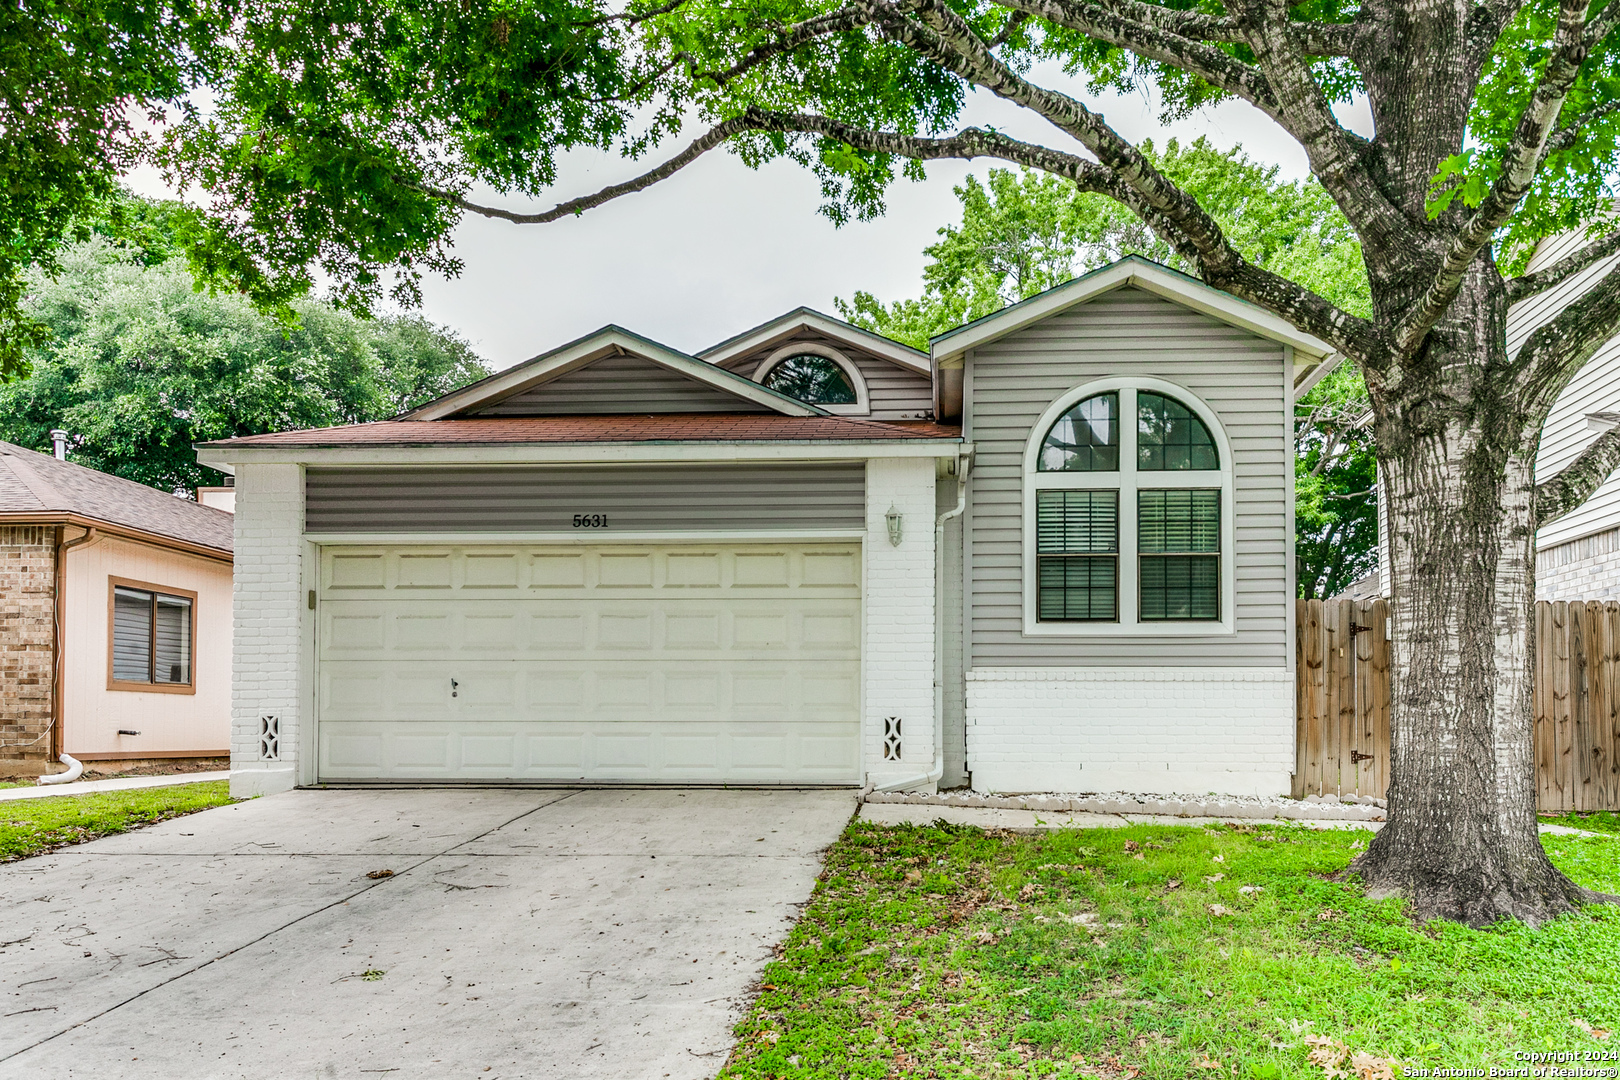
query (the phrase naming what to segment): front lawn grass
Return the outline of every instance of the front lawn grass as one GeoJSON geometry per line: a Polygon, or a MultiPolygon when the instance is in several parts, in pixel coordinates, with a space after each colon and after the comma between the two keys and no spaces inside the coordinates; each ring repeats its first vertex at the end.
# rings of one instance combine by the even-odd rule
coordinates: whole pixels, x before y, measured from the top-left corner
{"type": "Polygon", "coordinates": [[[0,802],[0,861],[10,861],[42,853],[60,846],[82,842],[171,818],[230,803],[228,780],[194,784],[0,802]]]}
{"type": "Polygon", "coordinates": [[[1561,815],[1544,817],[1540,819],[1543,823],[1560,825],[1589,831],[1613,834],[1620,834],[1620,815],[1610,811],[1597,811],[1593,812],[1569,812],[1561,815]]]}
{"type": "MultiPolygon", "coordinates": [[[[1620,908],[1595,906],[1533,931],[1515,923],[1480,932],[1448,924],[1412,925],[1397,900],[1369,901],[1354,880],[1333,880],[1369,839],[1368,831],[1261,826],[1138,827],[1021,835],[949,826],[888,828],[855,822],[831,850],[812,902],[764,976],[761,996],[736,1031],[739,1040],[721,1078],[1205,1077],[1256,1080],[1400,1077],[1402,1065],[1459,1067],[1520,1066],[1514,1051],[1585,1050],[1612,1053],[1620,1040],[1602,1041],[1620,1026],[1620,908]]],[[[1587,887],[1620,893],[1620,839],[1547,836],[1543,842],[1557,865],[1587,887]]]]}

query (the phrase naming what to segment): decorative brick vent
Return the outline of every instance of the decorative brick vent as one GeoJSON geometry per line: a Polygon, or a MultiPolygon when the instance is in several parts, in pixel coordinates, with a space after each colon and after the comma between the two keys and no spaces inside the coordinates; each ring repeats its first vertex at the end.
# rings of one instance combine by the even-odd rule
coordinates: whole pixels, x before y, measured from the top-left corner
{"type": "Polygon", "coordinates": [[[883,719],[883,760],[888,761],[901,761],[903,752],[902,743],[902,721],[900,717],[891,716],[883,719]]]}
{"type": "Polygon", "coordinates": [[[280,759],[279,740],[279,716],[266,714],[259,717],[259,759],[266,761],[275,761],[280,759]]]}

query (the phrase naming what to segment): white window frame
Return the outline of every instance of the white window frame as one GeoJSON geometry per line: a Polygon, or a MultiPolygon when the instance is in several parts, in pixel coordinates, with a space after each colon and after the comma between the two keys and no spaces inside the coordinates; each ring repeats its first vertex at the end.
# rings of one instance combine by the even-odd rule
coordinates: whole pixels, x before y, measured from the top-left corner
{"type": "Polygon", "coordinates": [[[856,396],[856,402],[852,404],[811,403],[833,415],[870,415],[870,400],[866,382],[857,365],[848,357],[838,350],[824,344],[808,342],[799,342],[785,345],[774,352],[758,365],[752,377],[754,382],[764,385],[765,378],[774,367],[790,357],[809,354],[825,358],[837,363],[844,372],[856,396]]]}
{"type": "Polygon", "coordinates": [[[1222,425],[1213,410],[1189,388],[1161,379],[1139,376],[1098,379],[1076,387],[1054,400],[1033,427],[1023,458],[1023,634],[1032,637],[1206,637],[1235,634],[1235,498],[1232,448],[1222,425]],[[1145,488],[1218,489],[1221,493],[1220,620],[1139,620],[1138,491],[1145,488]],[[1118,621],[1044,621],[1039,620],[1036,520],[1037,492],[1048,489],[1119,490],[1118,621]],[[1137,471],[1137,391],[1160,393],[1180,401],[1205,424],[1215,442],[1220,462],[1218,470],[1137,471]],[[1063,414],[1083,400],[1107,392],[1119,392],[1120,468],[1118,472],[1038,472],[1036,466],[1048,432],[1063,414]]]}

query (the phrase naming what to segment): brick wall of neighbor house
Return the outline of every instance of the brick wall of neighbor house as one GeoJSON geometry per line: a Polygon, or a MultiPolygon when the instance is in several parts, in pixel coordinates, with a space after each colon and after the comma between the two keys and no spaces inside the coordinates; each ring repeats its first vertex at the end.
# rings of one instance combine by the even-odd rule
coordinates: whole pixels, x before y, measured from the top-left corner
{"type": "Polygon", "coordinates": [[[1540,550],[1537,555],[1537,599],[1553,601],[1620,599],[1620,527],[1540,550]]]}
{"type": "Polygon", "coordinates": [[[863,639],[865,759],[868,778],[878,786],[928,773],[934,764],[935,494],[935,461],[932,457],[868,460],[863,639]],[[902,758],[898,761],[884,760],[882,739],[885,718],[900,717],[902,758]],[[902,534],[899,546],[890,544],[886,517],[891,508],[900,513],[902,534]]]}
{"type": "Polygon", "coordinates": [[[295,786],[300,728],[301,697],[299,667],[303,657],[303,478],[298,465],[240,465],[236,474],[234,617],[231,751],[233,796],[241,798],[287,790],[295,786]],[[261,752],[260,727],[262,716],[277,717],[279,757],[267,761],[261,752]]]}
{"type": "Polygon", "coordinates": [[[1105,669],[975,669],[967,675],[968,761],[975,790],[995,792],[1136,792],[1199,794],[1284,795],[1289,792],[1294,759],[1294,685],[1291,671],[1254,668],[1137,668],[1105,669]]]}
{"type": "Polygon", "coordinates": [[[0,526],[0,775],[39,774],[48,764],[51,741],[47,732],[52,715],[55,590],[55,528],[43,526],[0,526]]]}

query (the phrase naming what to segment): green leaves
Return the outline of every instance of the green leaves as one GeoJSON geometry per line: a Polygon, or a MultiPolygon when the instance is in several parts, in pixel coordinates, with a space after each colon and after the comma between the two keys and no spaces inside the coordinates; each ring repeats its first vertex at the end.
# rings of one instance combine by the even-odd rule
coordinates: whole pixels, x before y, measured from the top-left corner
{"type": "Polygon", "coordinates": [[[161,235],[147,235],[148,249],[98,236],[64,251],[55,280],[35,270],[25,313],[52,332],[48,341],[29,350],[33,374],[0,387],[0,439],[48,450],[50,428],[64,427],[74,434],[73,461],[166,490],[187,490],[216,476],[196,464],[192,443],[244,434],[383,419],[488,373],[467,343],[418,318],[363,321],[321,302],[290,300],[290,324],[262,314],[243,296],[199,293],[179,256],[147,266],[142,256],[165,245],[161,235]]]}
{"type": "Polygon", "coordinates": [[[1429,195],[1425,208],[1429,220],[1435,220],[1450,207],[1454,200],[1459,199],[1469,208],[1478,207],[1485,198],[1499,173],[1499,163],[1491,161],[1475,162],[1476,150],[1469,149],[1443,160],[1430,183],[1429,195]]]}
{"type": "Polygon", "coordinates": [[[213,41],[229,17],[229,0],[155,0],[32,0],[0,5],[0,213],[0,382],[26,373],[27,350],[43,342],[46,330],[23,311],[24,276],[31,265],[51,267],[64,246],[83,232],[74,226],[113,193],[117,177],[139,160],[149,140],[142,120],[160,119],[164,110],[180,106],[214,54],[213,41]]]}

